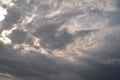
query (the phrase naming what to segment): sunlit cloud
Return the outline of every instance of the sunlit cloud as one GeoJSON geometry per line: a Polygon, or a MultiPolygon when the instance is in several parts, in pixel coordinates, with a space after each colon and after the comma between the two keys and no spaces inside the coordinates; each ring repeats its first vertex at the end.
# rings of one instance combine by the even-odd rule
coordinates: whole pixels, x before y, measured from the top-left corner
{"type": "Polygon", "coordinates": [[[5,44],[11,44],[11,39],[8,38],[8,35],[11,34],[14,29],[16,29],[16,27],[15,25],[12,29],[8,30],[4,30],[2,31],[0,37],[1,35],[0,40],[1,41],[5,44]]]}
{"type": "Polygon", "coordinates": [[[5,9],[1,7],[0,8],[0,13],[1,11],[0,16],[0,22],[5,19],[5,16],[7,13],[6,9],[5,9]]]}

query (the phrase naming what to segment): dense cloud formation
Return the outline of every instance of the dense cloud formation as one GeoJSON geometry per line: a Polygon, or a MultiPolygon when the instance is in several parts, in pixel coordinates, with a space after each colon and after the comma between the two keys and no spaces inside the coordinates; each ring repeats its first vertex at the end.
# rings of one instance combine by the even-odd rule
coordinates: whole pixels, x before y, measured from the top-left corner
{"type": "Polygon", "coordinates": [[[0,79],[9,80],[119,80],[120,78],[120,74],[119,76],[120,70],[120,36],[119,38],[120,32],[120,0],[0,0],[0,79]]]}

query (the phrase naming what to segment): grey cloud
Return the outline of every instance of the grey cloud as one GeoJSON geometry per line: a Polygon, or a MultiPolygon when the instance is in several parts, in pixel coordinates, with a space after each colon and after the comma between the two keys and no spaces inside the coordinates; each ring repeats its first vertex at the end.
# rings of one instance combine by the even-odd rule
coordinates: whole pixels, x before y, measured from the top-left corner
{"type": "Polygon", "coordinates": [[[57,80],[55,79],[60,80],[79,80],[77,79],[82,80],[80,76],[81,75],[79,75],[76,73],[68,71],[63,71],[62,73],[62,71],[58,74],[56,74],[50,77],[52,77],[52,80],[57,80]]]}
{"type": "Polygon", "coordinates": [[[45,48],[52,49],[61,49],[66,48],[64,47],[71,43],[75,41],[74,40],[78,38],[78,37],[82,37],[80,38],[84,37],[93,32],[97,32],[99,30],[85,30],[77,31],[76,33],[72,34],[68,33],[66,29],[59,32],[58,33],[58,29],[59,29],[61,25],[53,23],[52,24],[50,23],[51,24],[46,24],[42,26],[40,26],[34,34],[36,36],[40,38],[41,42],[40,41],[41,45],[45,48]]]}
{"type": "Polygon", "coordinates": [[[111,58],[107,56],[101,56],[100,59],[104,64],[114,64],[112,65],[116,64],[120,64],[120,59],[118,58],[111,58]]]}
{"type": "Polygon", "coordinates": [[[99,55],[106,55],[112,58],[120,58],[119,52],[120,46],[120,42],[119,44],[120,38],[119,39],[120,32],[119,31],[115,31],[115,32],[108,35],[104,38],[105,42],[106,43],[102,46],[103,47],[99,49],[98,52],[102,53],[99,55]]]}
{"type": "Polygon", "coordinates": [[[118,72],[119,74],[120,72],[120,65],[119,61],[120,57],[119,52],[120,52],[119,48],[120,49],[119,39],[120,41],[119,34],[120,34],[118,30],[118,33],[117,31],[113,33],[108,35],[104,38],[106,42],[102,45],[104,46],[99,46],[99,48],[98,49],[87,52],[85,52],[89,54],[86,54],[90,56],[93,58],[88,61],[85,62],[88,62],[88,65],[92,65],[94,68],[94,70],[92,71],[86,72],[86,74],[90,76],[86,77],[85,76],[85,80],[102,80],[100,79],[105,80],[109,80],[120,79],[118,72]],[[93,72],[95,74],[90,74],[93,72]]]}
{"type": "Polygon", "coordinates": [[[118,9],[119,11],[120,5],[120,0],[118,0],[116,1],[118,9]]]}
{"type": "Polygon", "coordinates": [[[13,31],[9,36],[13,43],[19,44],[24,43],[26,38],[27,38],[27,33],[21,30],[17,29],[15,30],[13,30],[13,31]]]}
{"type": "MultiPolygon", "coordinates": [[[[77,57],[79,62],[85,62],[83,63],[90,65],[88,66],[92,66],[92,68],[88,68],[81,66],[83,65],[77,64],[77,65],[73,63],[74,64],[66,62],[61,62],[61,60],[54,58],[50,57],[52,58],[47,57],[44,55],[39,54],[35,52],[30,52],[31,55],[25,56],[23,56],[23,57],[18,54],[16,54],[17,52],[10,48],[1,44],[0,49],[1,53],[0,54],[0,72],[4,73],[8,73],[17,77],[24,78],[25,80],[29,79],[30,80],[41,80],[39,79],[46,80],[57,80],[55,79],[62,80],[79,80],[77,79],[84,80],[102,80],[100,79],[104,80],[108,79],[111,80],[118,79],[120,78],[118,74],[119,73],[119,69],[120,65],[118,64],[115,65],[107,64],[102,63],[95,60],[94,58],[92,59],[79,58],[77,57]],[[34,55],[32,57],[32,54],[36,54],[34,55]]],[[[101,51],[100,52],[96,52],[96,54],[100,53],[101,51]]]]}
{"type": "Polygon", "coordinates": [[[116,10],[112,11],[105,12],[106,15],[107,13],[107,18],[108,18],[110,22],[109,21],[109,26],[115,27],[113,26],[119,26],[120,24],[120,8],[119,10],[120,6],[120,0],[116,0],[116,10]]]}
{"type": "Polygon", "coordinates": [[[29,53],[34,54],[36,55],[31,56],[23,56],[23,57],[18,54],[16,54],[17,52],[12,49],[8,47],[8,48],[3,45],[3,46],[1,45],[1,50],[3,54],[4,55],[0,54],[1,57],[0,62],[0,72],[4,73],[8,73],[17,77],[24,78],[25,80],[29,79],[30,80],[40,80],[38,79],[47,80],[53,80],[57,78],[59,79],[57,80],[67,80],[72,79],[70,80],[74,79],[76,80],[82,77],[81,76],[81,75],[77,73],[80,72],[82,74],[82,72],[86,71],[86,68],[85,68],[80,65],[76,65],[63,61],[65,62],[61,62],[61,60],[57,60],[54,58],[49,58],[43,55],[37,53],[37,54],[34,53],[36,52],[31,52],[29,53]],[[3,47],[3,50],[2,48],[3,47]]]}
{"type": "Polygon", "coordinates": [[[12,27],[10,26],[14,24],[17,23],[21,16],[20,12],[15,8],[8,8],[7,11],[8,13],[5,17],[5,21],[4,19],[3,26],[6,27],[12,27]]]}
{"type": "MultiPolygon", "coordinates": [[[[1,44],[0,49],[0,72],[3,73],[8,73],[17,77],[24,78],[30,77],[30,76],[34,78],[34,77],[38,77],[40,78],[36,80],[39,80],[41,78],[45,80],[50,80],[48,79],[47,78],[48,74],[55,74],[56,72],[56,70],[49,67],[49,69],[47,69],[48,67],[46,66],[51,66],[48,63],[52,64],[52,67],[55,63],[51,61],[53,60],[48,60],[50,59],[46,57],[41,55],[37,55],[34,57],[29,56],[27,57],[22,57],[19,53],[18,55],[16,50],[15,52],[13,49],[8,50],[10,49],[8,48],[3,45],[3,47],[1,44]],[[40,64],[39,62],[40,60],[40,64]]],[[[30,53],[33,54],[35,53],[30,53]]]]}
{"type": "Polygon", "coordinates": [[[120,11],[118,10],[119,11],[109,12],[110,25],[111,26],[119,26],[120,24],[120,11]]]}
{"type": "Polygon", "coordinates": [[[95,31],[94,29],[92,30],[93,29],[90,29],[86,30],[80,30],[75,32],[76,35],[74,36],[84,38],[85,37],[91,33],[92,33],[95,32],[94,33],[100,30],[95,29],[95,31]]]}
{"type": "MultiPolygon", "coordinates": [[[[94,49],[90,50],[82,51],[84,52],[80,54],[84,54],[89,57],[75,56],[76,62],[74,63],[67,61],[66,61],[61,58],[49,54],[48,56],[34,51],[28,52],[26,54],[18,49],[13,49],[13,45],[6,45],[1,42],[0,43],[0,73],[8,73],[16,77],[23,78],[17,80],[119,80],[120,78],[119,74],[120,72],[120,65],[119,61],[120,55],[119,56],[120,50],[120,46],[119,42],[120,40],[119,36],[120,34],[119,30],[117,31],[112,30],[115,32],[104,37],[104,43],[102,46],[100,45],[94,49]],[[80,64],[83,63],[84,65],[80,64]]],[[[33,34],[28,30],[29,35],[39,38],[41,42],[40,43],[42,47],[46,49],[46,48],[51,50],[58,49],[60,50],[65,48],[65,46],[70,44],[74,42],[74,40],[80,37],[83,38],[87,36],[93,32],[96,32],[100,30],[84,30],[78,31],[74,34],[70,34],[67,30],[59,31],[58,30],[64,23],[60,24],[54,22],[56,20],[44,20],[43,23],[39,22],[38,24],[36,20],[41,20],[39,16],[37,17],[39,18],[35,20],[36,24],[32,25],[30,29],[35,29],[32,31],[36,30],[33,34]],[[54,23],[49,23],[49,21],[50,21],[54,23]]],[[[23,14],[30,11],[31,9],[30,5],[27,4],[25,0],[17,0],[16,4],[15,2],[17,8],[14,10],[14,8],[12,8],[8,10],[8,14],[4,22],[4,26],[8,27],[9,26],[13,24],[17,24],[18,21],[23,14]],[[18,7],[19,9],[17,10],[16,10],[18,7]],[[20,13],[19,11],[17,11],[20,9],[20,13]],[[22,6],[17,6],[20,5],[22,6]]],[[[95,8],[95,10],[88,10],[85,15],[90,16],[86,14],[89,14],[94,13],[95,15],[98,14],[98,17],[99,16],[106,14],[109,16],[111,26],[119,26],[119,11],[113,12],[107,12],[107,13],[101,10],[99,10],[95,8]]],[[[20,44],[25,42],[26,43],[31,44],[25,40],[28,38],[27,34],[28,33],[17,29],[12,32],[9,36],[9,37],[12,41],[14,43],[20,44]]],[[[62,21],[66,21],[65,23],[70,19],[74,16],[80,15],[81,13],[76,7],[76,10],[71,10],[67,12],[63,13],[63,15],[57,16],[58,20],[62,21]]],[[[37,3],[31,2],[32,6],[38,4],[37,3]]],[[[99,35],[95,37],[99,37],[99,35]]],[[[94,24],[94,20],[93,23],[91,24],[94,24]]],[[[103,18],[99,19],[102,20],[102,19],[103,18]]]]}
{"type": "Polygon", "coordinates": [[[48,47],[50,49],[56,49],[65,48],[63,47],[72,41],[72,35],[71,35],[66,31],[65,30],[61,32],[62,33],[57,35],[59,36],[56,36],[58,29],[61,25],[57,24],[52,23],[54,24],[49,23],[51,24],[46,24],[42,26],[40,26],[34,34],[35,34],[35,36],[39,37],[41,40],[41,45],[46,48],[48,47]]]}
{"type": "Polygon", "coordinates": [[[1,41],[0,44],[0,59],[9,59],[7,60],[11,59],[16,60],[20,59],[15,57],[19,57],[19,56],[16,51],[17,50],[12,49],[12,46],[11,45],[5,46],[1,41]]]}
{"type": "MultiPolygon", "coordinates": [[[[87,79],[92,80],[102,80],[100,79],[105,80],[109,80],[120,79],[118,72],[119,74],[120,70],[120,67],[119,69],[120,65],[120,64],[108,64],[101,62],[100,62],[94,58],[90,59],[84,59],[85,62],[83,63],[89,64],[87,65],[92,67],[90,68],[82,68],[82,69],[81,71],[78,67],[77,69],[79,70],[76,71],[74,70],[77,74],[81,76],[82,80],[89,80],[87,79]]],[[[95,52],[97,53],[95,54],[101,54],[99,53],[95,52]]]]}

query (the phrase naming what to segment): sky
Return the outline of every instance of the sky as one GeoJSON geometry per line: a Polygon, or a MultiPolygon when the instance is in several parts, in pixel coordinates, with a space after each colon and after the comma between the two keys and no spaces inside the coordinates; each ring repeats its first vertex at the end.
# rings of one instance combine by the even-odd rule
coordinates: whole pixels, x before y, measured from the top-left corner
{"type": "Polygon", "coordinates": [[[120,80],[120,0],[0,0],[0,80],[120,80]]]}

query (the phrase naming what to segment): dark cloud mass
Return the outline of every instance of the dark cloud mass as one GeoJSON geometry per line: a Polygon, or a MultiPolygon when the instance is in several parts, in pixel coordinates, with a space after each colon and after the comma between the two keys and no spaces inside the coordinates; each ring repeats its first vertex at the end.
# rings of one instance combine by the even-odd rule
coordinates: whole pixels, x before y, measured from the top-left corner
{"type": "Polygon", "coordinates": [[[35,33],[35,35],[41,39],[41,45],[46,48],[48,47],[50,49],[55,49],[59,48],[57,49],[64,48],[65,45],[69,44],[72,40],[72,35],[67,32],[66,30],[62,31],[58,36],[57,34],[57,30],[61,25],[59,27],[59,24],[46,24],[44,25],[39,27],[35,33]]]}
{"type": "Polygon", "coordinates": [[[6,27],[10,27],[14,24],[17,23],[20,18],[20,16],[21,16],[19,11],[17,11],[13,8],[10,8],[10,10],[9,8],[7,12],[9,13],[5,16],[5,18],[3,26],[6,27]]]}
{"type": "Polygon", "coordinates": [[[19,44],[24,43],[25,39],[26,39],[27,35],[24,31],[20,30],[14,30],[10,36],[10,37],[13,42],[14,43],[15,43],[19,44]]]}
{"type": "Polygon", "coordinates": [[[120,80],[120,23],[120,0],[62,0],[0,0],[0,80],[120,80]]]}

